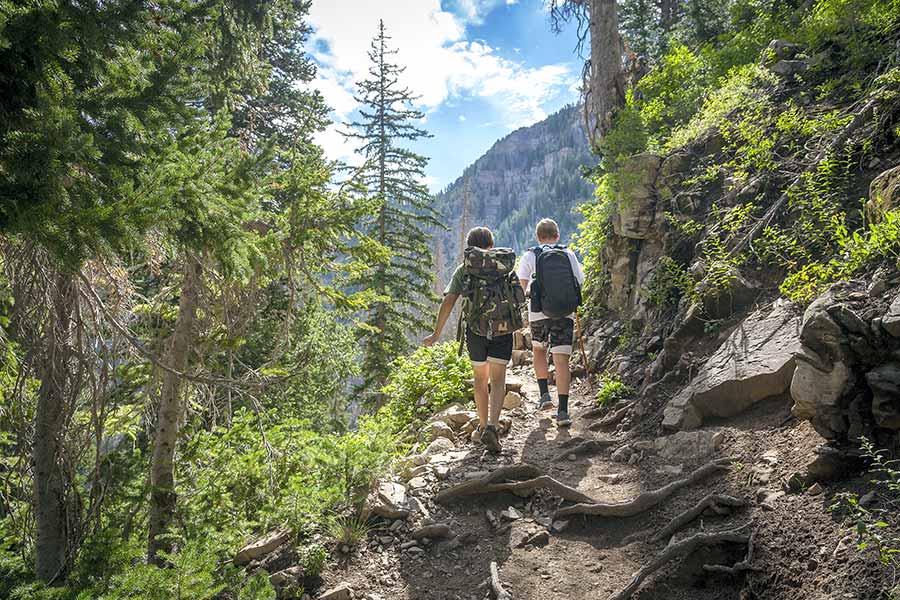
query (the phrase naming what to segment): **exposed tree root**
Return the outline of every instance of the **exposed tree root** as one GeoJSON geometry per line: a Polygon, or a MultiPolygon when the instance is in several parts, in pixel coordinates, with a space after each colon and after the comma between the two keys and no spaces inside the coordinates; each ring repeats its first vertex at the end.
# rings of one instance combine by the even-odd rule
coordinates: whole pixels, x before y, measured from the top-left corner
{"type": "Polygon", "coordinates": [[[556,519],[579,514],[609,517],[629,517],[653,508],[682,488],[698,481],[716,472],[727,469],[734,460],[733,458],[722,458],[710,462],[698,468],[687,477],[671,482],[659,489],[643,493],[628,502],[611,504],[603,503],[583,503],[563,508],[557,511],[553,518],[556,519]]]}
{"type": "Polygon", "coordinates": [[[748,523],[740,527],[718,532],[700,532],[677,542],[673,540],[655,557],[636,572],[627,586],[618,592],[610,596],[608,600],[627,600],[637,591],[646,578],[671,560],[689,555],[699,547],[716,545],[728,542],[735,543],[748,543],[751,536],[745,531],[752,523],[748,523]]]}
{"type": "Polygon", "coordinates": [[[589,426],[589,430],[594,431],[610,428],[620,423],[626,416],[633,405],[633,403],[628,403],[605,417],[601,420],[589,426]]]}
{"type": "Polygon", "coordinates": [[[503,492],[525,492],[540,489],[547,489],[564,499],[575,502],[584,503],[593,503],[593,499],[574,488],[568,486],[549,476],[542,474],[536,467],[529,465],[516,465],[501,468],[481,478],[464,482],[441,491],[435,497],[435,501],[444,503],[460,497],[503,492]]]}
{"type": "Polygon", "coordinates": [[[698,517],[708,508],[710,508],[720,514],[727,514],[729,512],[729,507],[741,507],[746,504],[743,500],[726,495],[716,494],[709,494],[694,506],[673,518],[665,528],[661,530],[653,537],[653,541],[659,541],[667,539],[683,527],[698,517]]]}
{"type": "Polygon", "coordinates": [[[580,455],[593,453],[620,443],[621,440],[584,440],[572,448],[570,448],[559,454],[554,460],[559,461],[567,459],[569,455],[580,455]]]}
{"type": "Polygon", "coordinates": [[[747,543],[748,547],[746,556],[744,560],[737,563],[732,567],[728,567],[724,565],[703,565],[703,569],[708,572],[725,574],[738,577],[741,573],[749,571],[759,571],[760,569],[753,567],[752,564],[754,549],[754,539],[757,531],[753,531],[751,534],[747,543]]]}
{"type": "Polygon", "coordinates": [[[512,596],[503,586],[500,580],[498,566],[496,562],[491,562],[490,567],[490,584],[496,600],[512,600],[512,596]]]}

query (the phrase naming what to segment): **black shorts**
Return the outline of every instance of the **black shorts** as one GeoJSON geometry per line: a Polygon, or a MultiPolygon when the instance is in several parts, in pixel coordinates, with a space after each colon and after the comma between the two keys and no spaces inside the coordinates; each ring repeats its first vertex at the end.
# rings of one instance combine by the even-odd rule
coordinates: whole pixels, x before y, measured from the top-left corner
{"type": "Polygon", "coordinates": [[[488,362],[502,364],[506,365],[511,358],[513,346],[513,334],[499,336],[489,339],[473,332],[467,328],[466,333],[466,343],[469,357],[473,365],[480,365],[488,362]]]}
{"type": "Polygon", "coordinates": [[[574,334],[574,323],[573,319],[565,317],[566,318],[553,319],[547,318],[531,322],[530,327],[532,334],[533,345],[549,346],[550,352],[556,354],[572,354],[574,334]]]}

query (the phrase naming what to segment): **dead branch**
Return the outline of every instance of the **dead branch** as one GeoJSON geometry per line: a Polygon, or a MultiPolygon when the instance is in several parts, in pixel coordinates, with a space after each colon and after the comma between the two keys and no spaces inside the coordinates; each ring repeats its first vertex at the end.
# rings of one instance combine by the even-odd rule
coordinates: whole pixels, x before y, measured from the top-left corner
{"type": "Polygon", "coordinates": [[[738,576],[742,573],[748,571],[759,571],[760,569],[752,566],[753,555],[754,551],[754,540],[757,532],[755,529],[751,534],[748,541],[748,547],[746,556],[744,560],[737,563],[732,567],[728,567],[724,565],[711,565],[707,564],[703,565],[703,569],[708,572],[725,574],[733,576],[738,576]]]}
{"type": "Polygon", "coordinates": [[[627,502],[611,504],[605,503],[586,503],[578,504],[558,510],[554,516],[553,520],[579,514],[609,517],[629,517],[648,510],[656,506],[682,488],[701,480],[714,473],[727,469],[734,460],[733,458],[722,458],[710,462],[700,467],[688,476],[670,483],[656,490],[642,493],[635,498],[627,502]]]}
{"type": "Polygon", "coordinates": [[[653,537],[653,541],[660,541],[668,538],[683,527],[701,515],[708,507],[719,512],[716,508],[733,507],[742,507],[746,503],[742,500],[728,495],[716,494],[709,494],[694,506],[673,518],[665,528],[660,531],[653,537]]]}
{"type": "Polygon", "coordinates": [[[512,596],[503,586],[500,580],[498,566],[496,562],[491,562],[490,567],[490,583],[496,600],[512,600],[512,596]]]}
{"type": "Polygon", "coordinates": [[[751,536],[743,532],[752,524],[748,523],[736,528],[718,532],[701,532],[677,542],[673,540],[654,558],[643,566],[635,573],[627,586],[618,592],[610,596],[608,600],[627,600],[637,591],[646,578],[671,560],[689,555],[701,546],[711,546],[729,542],[734,543],[748,543],[751,536]]]}
{"type": "Polygon", "coordinates": [[[554,460],[559,461],[567,459],[569,455],[581,455],[593,453],[610,447],[619,443],[622,440],[614,439],[607,439],[605,440],[584,440],[574,447],[566,450],[558,455],[554,460]]]}
{"type": "Polygon", "coordinates": [[[533,491],[539,489],[547,489],[566,500],[582,503],[593,503],[593,499],[585,494],[547,475],[543,475],[537,468],[530,465],[516,465],[499,469],[481,478],[464,482],[441,491],[435,497],[435,501],[444,503],[457,498],[466,496],[505,492],[515,493],[533,491]]]}

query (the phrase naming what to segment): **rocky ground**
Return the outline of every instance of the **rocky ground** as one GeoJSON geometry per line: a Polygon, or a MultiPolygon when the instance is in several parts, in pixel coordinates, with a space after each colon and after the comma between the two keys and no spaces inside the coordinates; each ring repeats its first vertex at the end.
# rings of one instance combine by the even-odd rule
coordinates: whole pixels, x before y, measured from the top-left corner
{"type": "Polygon", "coordinates": [[[852,534],[828,511],[836,493],[866,485],[862,479],[851,479],[791,493],[786,480],[814,458],[821,439],[809,424],[790,417],[790,402],[785,396],[768,399],[737,418],[662,437],[619,437],[597,426],[609,412],[591,411],[594,390],[581,381],[572,402],[576,416],[572,429],[557,429],[549,413],[535,408],[536,386],[524,367],[515,369],[525,401],[505,414],[512,419],[502,455],[495,457],[465,440],[463,411],[451,408],[436,419],[449,425],[428,430],[441,435],[411,460],[410,470],[383,490],[374,527],[363,542],[327,566],[320,598],[398,599],[473,600],[496,596],[490,584],[490,565],[497,563],[500,583],[513,599],[557,600],[614,597],[643,565],[664,549],[670,537],[654,538],[672,519],[710,494],[724,494],[743,505],[706,511],[674,534],[677,542],[695,533],[720,531],[744,525],[753,535],[753,551],[747,572],[711,573],[704,565],[732,565],[747,559],[747,543],[727,543],[704,547],[664,565],[641,584],[633,598],[729,599],[746,598],[874,600],[885,581],[876,561],[857,552],[852,534]],[[731,465],[680,489],[657,506],[629,517],[576,516],[553,519],[559,507],[572,505],[553,490],[490,491],[443,501],[440,494],[509,466],[530,465],[547,476],[599,502],[623,503],[688,475],[713,459],[733,456],[731,465]],[[582,443],[589,440],[600,442],[587,449],[582,443]]]}

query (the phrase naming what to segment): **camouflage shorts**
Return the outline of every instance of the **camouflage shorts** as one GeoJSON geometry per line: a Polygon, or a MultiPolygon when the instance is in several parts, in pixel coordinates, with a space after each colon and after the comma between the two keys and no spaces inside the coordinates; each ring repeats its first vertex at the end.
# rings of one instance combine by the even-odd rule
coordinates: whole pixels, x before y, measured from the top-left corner
{"type": "Polygon", "coordinates": [[[574,331],[574,321],[570,318],[551,319],[547,318],[531,322],[530,327],[532,334],[533,344],[538,345],[549,346],[550,352],[560,354],[572,354],[574,331]]]}

